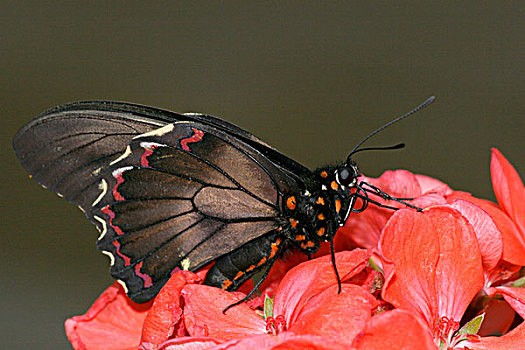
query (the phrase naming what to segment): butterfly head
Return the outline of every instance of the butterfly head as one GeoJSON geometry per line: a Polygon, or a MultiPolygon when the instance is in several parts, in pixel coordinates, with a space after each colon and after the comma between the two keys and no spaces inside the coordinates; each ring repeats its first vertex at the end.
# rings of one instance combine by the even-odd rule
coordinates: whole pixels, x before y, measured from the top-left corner
{"type": "Polygon", "coordinates": [[[321,169],[316,172],[319,181],[321,185],[321,191],[329,204],[331,215],[334,221],[334,228],[344,225],[352,209],[352,205],[355,199],[353,194],[359,183],[360,172],[355,162],[351,161],[334,167],[330,167],[321,169]]]}

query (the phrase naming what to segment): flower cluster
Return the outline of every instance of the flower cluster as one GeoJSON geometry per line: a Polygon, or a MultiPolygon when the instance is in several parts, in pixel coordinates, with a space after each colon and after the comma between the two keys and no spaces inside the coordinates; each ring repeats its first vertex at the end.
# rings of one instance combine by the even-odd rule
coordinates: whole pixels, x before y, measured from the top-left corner
{"type": "Polygon", "coordinates": [[[379,178],[365,180],[395,197],[412,198],[411,204],[423,209],[420,213],[391,200],[385,204],[400,208],[394,211],[371,205],[365,212],[352,216],[336,236],[336,262],[342,285],[340,294],[330,257],[324,249],[315,259],[306,261],[301,255],[291,255],[276,264],[260,288],[262,294],[223,313],[225,308],[243,298],[253,285],[248,283],[238,292],[228,292],[201,284],[207,269],[195,273],[180,271],[175,273],[152,302],[139,305],[130,301],[117,283],[104,292],[85,315],[73,317],[65,322],[66,333],[75,349],[291,349],[516,349],[525,347],[525,278],[522,268],[525,264],[525,188],[517,172],[498,150],[492,150],[491,177],[498,204],[453,190],[440,181],[403,170],[386,172],[379,178]]]}

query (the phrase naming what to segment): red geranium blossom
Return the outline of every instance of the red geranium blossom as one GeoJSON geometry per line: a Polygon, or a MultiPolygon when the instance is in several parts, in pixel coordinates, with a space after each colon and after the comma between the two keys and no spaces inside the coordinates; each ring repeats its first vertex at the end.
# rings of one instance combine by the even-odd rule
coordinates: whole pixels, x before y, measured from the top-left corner
{"type": "MultiPolygon", "coordinates": [[[[420,213],[391,200],[387,204],[402,209],[396,212],[371,205],[361,214],[352,214],[347,225],[336,235],[336,250],[347,249],[357,243],[369,250],[342,251],[336,254],[337,267],[343,283],[340,295],[328,250],[324,247],[315,255],[321,257],[307,262],[303,255],[289,254],[284,261],[276,264],[259,290],[275,298],[272,307],[261,308],[265,300],[262,295],[222,313],[226,307],[243,298],[245,294],[238,292],[231,293],[201,284],[207,269],[194,273],[182,270],[175,273],[152,303],[139,305],[131,302],[117,283],[107,289],[85,315],[66,320],[66,332],[75,349],[279,349],[496,349],[517,349],[525,343],[525,321],[516,326],[515,314],[525,317],[525,279],[519,270],[525,263],[525,189],[516,171],[498,150],[493,150],[491,164],[492,183],[499,205],[474,197],[467,193],[454,191],[440,181],[403,170],[387,172],[377,179],[365,179],[395,197],[413,198],[411,203],[425,209],[420,213]],[[383,270],[376,271],[367,264],[373,253],[383,270]],[[484,336],[495,330],[503,336],[495,337],[484,336]]],[[[239,290],[247,293],[254,284],[248,283],[239,290]]]]}
{"type": "MultiPolygon", "coordinates": [[[[482,258],[474,231],[469,223],[458,211],[446,206],[437,206],[418,213],[408,210],[401,210],[393,215],[384,230],[380,244],[381,253],[386,280],[382,292],[383,299],[394,305],[397,309],[371,318],[362,333],[354,341],[354,347],[358,349],[407,349],[406,343],[416,340],[420,341],[417,349],[518,349],[525,341],[525,322],[504,336],[482,338],[476,335],[480,325],[460,328],[460,322],[470,302],[482,288],[484,280],[482,258]]],[[[491,287],[491,295],[501,294],[522,318],[525,313],[525,288],[491,287]]]]}
{"type": "Polygon", "coordinates": [[[432,336],[437,346],[444,342],[451,349],[457,340],[453,332],[458,330],[460,321],[470,302],[482,288],[484,284],[483,269],[481,255],[474,230],[458,211],[444,206],[438,206],[419,213],[407,210],[401,210],[395,213],[385,228],[380,243],[385,279],[385,284],[382,291],[383,298],[398,308],[409,311],[423,320],[427,329],[421,336],[432,336]]]}

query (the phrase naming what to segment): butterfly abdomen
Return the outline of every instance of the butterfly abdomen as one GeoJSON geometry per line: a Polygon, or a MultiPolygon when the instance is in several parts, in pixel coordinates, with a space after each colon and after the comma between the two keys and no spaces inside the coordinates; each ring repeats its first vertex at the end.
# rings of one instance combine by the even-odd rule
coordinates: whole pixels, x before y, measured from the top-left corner
{"type": "Polygon", "coordinates": [[[275,230],[263,236],[248,243],[229,254],[217,259],[215,263],[208,272],[204,283],[208,285],[215,286],[227,290],[235,290],[239,287],[252,276],[266,267],[270,267],[281,254],[285,248],[286,242],[280,231],[275,230]]]}

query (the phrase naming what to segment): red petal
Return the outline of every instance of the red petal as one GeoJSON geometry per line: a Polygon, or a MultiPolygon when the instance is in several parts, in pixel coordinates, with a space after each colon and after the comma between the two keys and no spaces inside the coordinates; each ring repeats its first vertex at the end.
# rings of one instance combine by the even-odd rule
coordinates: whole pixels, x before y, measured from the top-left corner
{"type": "Polygon", "coordinates": [[[282,259],[278,259],[273,265],[267,278],[263,282],[259,288],[259,290],[273,298],[278,286],[288,271],[294,267],[307,260],[308,258],[304,253],[292,249],[284,255],[282,259]]]}
{"type": "Polygon", "coordinates": [[[144,320],[151,303],[141,304],[136,304],[129,299],[120,285],[116,282],[104,291],[87,312],[85,315],[72,317],[65,322],[66,333],[72,345],[76,349],[87,349],[91,350],[102,349],[137,349],[139,344],[144,320]]]}
{"type": "Polygon", "coordinates": [[[449,206],[459,211],[469,222],[472,226],[476,234],[482,257],[483,266],[485,271],[489,271],[495,268],[502,256],[503,248],[502,236],[496,225],[488,213],[482,209],[482,208],[470,201],[459,199],[455,199],[449,206]]]}
{"type": "Polygon", "coordinates": [[[491,160],[491,178],[494,191],[499,204],[503,209],[512,219],[519,229],[523,237],[525,234],[525,189],[519,175],[512,165],[508,161],[497,149],[493,148],[491,160]]]}
{"type": "Polygon", "coordinates": [[[420,213],[407,210],[401,210],[395,213],[384,229],[379,248],[383,256],[383,266],[386,280],[382,293],[383,298],[397,307],[417,313],[426,320],[430,329],[434,329],[439,316],[446,316],[458,322],[472,299],[483,286],[484,281],[481,257],[477,240],[472,228],[459,212],[445,207],[432,207],[420,213]]]}
{"type": "Polygon", "coordinates": [[[398,310],[389,311],[378,314],[370,319],[360,335],[358,335],[354,341],[353,345],[356,350],[362,349],[371,350],[394,350],[399,349],[438,350],[437,346],[434,344],[433,339],[427,327],[416,317],[409,312],[397,309],[398,310]]]}
{"type": "Polygon", "coordinates": [[[182,309],[180,303],[180,298],[181,292],[184,286],[189,283],[194,283],[202,281],[202,278],[192,272],[180,270],[173,275],[164,286],[156,297],[152,306],[145,319],[144,324],[141,342],[160,345],[173,335],[176,324],[179,322],[182,315],[182,309]]]}
{"type": "Polygon", "coordinates": [[[437,205],[443,205],[447,203],[447,202],[444,196],[440,194],[434,193],[428,193],[416,198],[412,201],[410,201],[411,204],[420,208],[426,208],[430,206],[437,205]]]}
{"type": "Polygon", "coordinates": [[[502,350],[523,349],[523,344],[525,344],[525,322],[523,322],[508,333],[500,337],[485,337],[475,342],[471,342],[466,344],[470,349],[479,350],[502,350]]]}
{"type": "MultiPolygon", "coordinates": [[[[277,350],[306,350],[304,349],[313,350],[345,350],[349,349],[344,345],[336,341],[332,338],[312,336],[313,335],[291,335],[285,333],[278,336],[278,339],[281,340],[279,344],[268,347],[268,349],[277,350]]],[[[239,347],[239,349],[247,349],[243,347],[239,347]]]]}
{"type": "Polygon", "coordinates": [[[351,214],[344,227],[340,228],[336,237],[339,238],[343,236],[348,240],[352,240],[359,246],[365,248],[374,248],[376,247],[381,235],[381,231],[388,220],[394,212],[386,209],[371,205],[364,212],[356,214],[351,214]]]}
{"type": "Polygon", "coordinates": [[[250,335],[266,333],[266,324],[263,319],[244,303],[238,305],[229,309],[226,313],[222,313],[225,308],[241,299],[241,297],[229,292],[213,287],[202,285],[195,285],[189,284],[184,287],[182,294],[185,303],[184,312],[184,320],[187,331],[191,336],[202,337],[211,337],[221,341],[225,341],[250,335]]]}
{"type": "Polygon", "coordinates": [[[347,346],[329,338],[309,335],[296,335],[290,332],[285,332],[276,336],[270,335],[260,335],[248,337],[242,339],[238,339],[227,342],[212,348],[209,350],[244,350],[248,349],[265,350],[301,350],[305,349],[312,350],[348,350],[347,346]]]}
{"type": "Polygon", "coordinates": [[[408,198],[414,198],[423,194],[419,182],[416,177],[416,175],[406,170],[396,170],[394,171],[385,171],[378,179],[368,178],[364,178],[365,181],[373,185],[378,187],[385,192],[395,197],[408,198]]]}
{"type": "Polygon", "coordinates": [[[525,318],[525,287],[497,287],[493,288],[489,288],[490,295],[501,294],[507,302],[522,318],[525,318]]]}
{"type": "Polygon", "coordinates": [[[372,310],[378,306],[379,302],[367,291],[359,286],[351,284],[343,284],[341,294],[337,293],[337,285],[332,286],[312,297],[297,316],[295,322],[287,329],[296,334],[307,334],[324,336],[337,339],[345,343],[350,346],[353,339],[362,329],[365,324],[372,316],[372,310]]]}
{"type": "Polygon", "coordinates": [[[464,192],[455,191],[451,196],[447,197],[450,201],[459,198],[472,202],[480,207],[489,214],[498,228],[502,236],[503,246],[503,254],[502,258],[506,261],[516,265],[525,266],[525,241],[516,226],[508,216],[495,204],[487,200],[476,198],[469,194],[464,192]]]}
{"type": "MultiPolygon", "coordinates": [[[[203,337],[183,337],[181,338],[177,338],[171,339],[162,344],[159,350],[199,350],[210,349],[221,343],[211,338],[203,337]]],[[[149,350],[147,347],[145,350],[149,350]]]]}
{"type": "MultiPolygon", "coordinates": [[[[302,263],[291,270],[290,270],[283,279],[277,290],[274,302],[274,315],[284,315],[286,320],[286,324],[290,325],[294,323],[297,316],[310,298],[331,286],[337,285],[337,281],[332,264],[330,256],[325,256],[302,263]]],[[[336,253],[336,264],[339,275],[342,281],[348,280],[357,274],[365,268],[372,253],[367,250],[357,249],[349,252],[347,251],[336,253]]]]}
{"type": "Polygon", "coordinates": [[[448,195],[454,191],[446,184],[438,180],[425,175],[415,174],[415,177],[420,186],[422,194],[433,193],[444,195],[448,195]]]}

